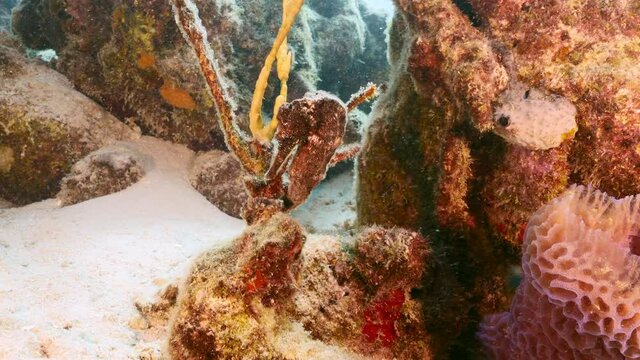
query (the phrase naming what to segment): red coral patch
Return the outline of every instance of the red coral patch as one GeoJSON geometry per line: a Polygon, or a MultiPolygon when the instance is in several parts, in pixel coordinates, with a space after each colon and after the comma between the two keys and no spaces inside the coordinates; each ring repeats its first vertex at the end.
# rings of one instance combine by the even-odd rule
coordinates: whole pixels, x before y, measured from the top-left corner
{"type": "Polygon", "coordinates": [[[392,346],[398,336],[395,327],[395,322],[400,318],[402,307],[405,301],[405,295],[403,289],[396,289],[389,294],[386,298],[381,301],[375,302],[371,307],[366,310],[364,315],[365,321],[362,332],[367,341],[372,343],[378,341],[384,346],[388,347],[392,346]]]}

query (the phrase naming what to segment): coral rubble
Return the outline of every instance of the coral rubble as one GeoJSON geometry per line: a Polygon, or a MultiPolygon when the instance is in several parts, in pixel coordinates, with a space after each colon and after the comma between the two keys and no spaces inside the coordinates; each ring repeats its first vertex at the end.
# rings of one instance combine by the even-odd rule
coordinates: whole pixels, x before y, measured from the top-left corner
{"type": "Polygon", "coordinates": [[[574,186],[559,197],[541,208],[531,217],[524,237],[522,263],[524,277],[514,299],[509,312],[488,316],[482,324],[479,336],[495,359],[640,359],[640,318],[639,307],[640,291],[637,286],[640,277],[640,236],[640,196],[628,197],[618,200],[591,188],[574,186]]]}

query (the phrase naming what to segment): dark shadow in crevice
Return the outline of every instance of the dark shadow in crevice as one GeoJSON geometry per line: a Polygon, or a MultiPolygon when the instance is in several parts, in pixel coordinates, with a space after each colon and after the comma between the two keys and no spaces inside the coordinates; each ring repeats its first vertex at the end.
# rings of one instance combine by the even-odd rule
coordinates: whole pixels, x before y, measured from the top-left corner
{"type": "Polygon", "coordinates": [[[479,28],[485,26],[482,20],[474,10],[472,6],[468,0],[453,0],[455,5],[459,8],[464,15],[469,19],[471,23],[474,27],[479,28]]]}

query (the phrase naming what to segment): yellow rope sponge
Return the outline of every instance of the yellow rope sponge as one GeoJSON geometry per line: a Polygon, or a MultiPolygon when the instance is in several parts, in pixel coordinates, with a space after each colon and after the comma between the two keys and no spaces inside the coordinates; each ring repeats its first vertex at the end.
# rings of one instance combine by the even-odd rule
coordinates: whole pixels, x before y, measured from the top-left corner
{"type": "Polygon", "coordinates": [[[291,52],[287,50],[287,36],[305,0],[283,0],[283,20],[271,50],[266,59],[255,86],[250,112],[250,129],[254,138],[262,143],[266,143],[270,142],[277,127],[277,115],[280,105],[286,102],[287,92],[287,83],[292,62],[292,56],[291,52]],[[278,76],[281,82],[281,91],[275,103],[273,117],[270,123],[264,127],[261,114],[264,96],[268,83],[268,78],[274,63],[276,59],[278,76]]]}

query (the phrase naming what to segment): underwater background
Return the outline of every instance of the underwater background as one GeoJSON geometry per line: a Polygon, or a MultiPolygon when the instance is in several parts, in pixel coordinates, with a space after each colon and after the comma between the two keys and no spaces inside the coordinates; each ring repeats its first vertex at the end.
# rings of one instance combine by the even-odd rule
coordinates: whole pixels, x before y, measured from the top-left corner
{"type": "Polygon", "coordinates": [[[0,0],[0,359],[640,359],[640,72],[640,0],[545,0],[0,0]]]}

